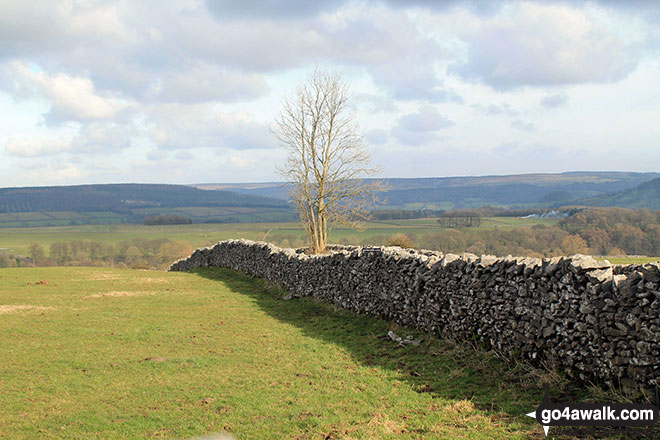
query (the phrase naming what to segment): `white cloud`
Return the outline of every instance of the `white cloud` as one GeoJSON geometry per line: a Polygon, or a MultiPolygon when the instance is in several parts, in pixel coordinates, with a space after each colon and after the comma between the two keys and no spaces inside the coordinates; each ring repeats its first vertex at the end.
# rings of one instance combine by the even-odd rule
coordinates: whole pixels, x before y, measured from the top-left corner
{"type": "Polygon", "coordinates": [[[71,76],[64,74],[51,75],[43,71],[35,71],[22,62],[14,62],[11,66],[11,71],[18,87],[30,90],[38,97],[45,97],[51,104],[51,108],[46,115],[47,120],[57,122],[72,120],[76,121],[109,119],[114,117],[125,105],[115,98],[101,96],[96,93],[92,81],[88,78],[71,76]]]}
{"type": "Polygon", "coordinates": [[[569,97],[564,93],[555,93],[557,94],[550,95],[543,98],[540,102],[540,106],[547,108],[554,108],[563,106],[568,103],[569,97]]]}
{"type": "Polygon", "coordinates": [[[637,148],[637,157],[656,156],[658,97],[653,84],[660,82],[657,28],[651,24],[660,7],[640,0],[619,3],[607,0],[397,1],[384,0],[280,1],[234,2],[222,0],[144,0],[136,3],[126,0],[0,1],[0,163],[8,181],[53,178],[71,173],[71,183],[87,178],[96,181],[199,181],[275,179],[274,167],[283,157],[266,125],[279,110],[278,98],[315,65],[343,72],[355,92],[353,106],[361,125],[366,128],[365,141],[375,147],[374,159],[387,170],[406,162],[405,172],[415,176],[419,167],[428,175],[551,169],[626,167],[634,170],[654,165],[615,156],[616,152],[637,148]],[[545,143],[561,148],[570,145],[577,153],[570,164],[554,155],[540,161],[543,147],[530,159],[518,152],[545,143]],[[455,151],[452,161],[438,164],[431,152],[455,151]],[[498,145],[512,145],[525,139],[515,150],[492,151],[498,145]],[[51,171],[50,177],[33,173],[32,165],[51,171]],[[614,153],[603,156],[604,145],[614,153]]]}
{"type": "Polygon", "coordinates": [[[71,163],[51,163],[43,164],[36,166],[24,171],[23,182],[32,182],[37,185],[60,184],[67,184],[78,183],[83,181],[90,176],[90,172],[71,163]]]}
{"type": "Polygon", "coordinates": [[[517,119],[519,120],[515,120],[511,123],[511,127],[527,132],[534,132],[536,131],[536,127],[533,123],[525,122],[521,120],[517,119]]]}
{"type": "Polygon", "coordinates": [[[254,0],[248,2],[228,0],[206,0],[206,5],[211,12],[221,18],[225,18],[228,16],[234,16],[243,18],[266,17],[270,18],[277,17],[287,17],[313,16],[323,11],[335,8],[345,2],[345,0],[271,0],[264,1],[254,0]]]}
{"type": "Polygon", "coordinates": [[[5,146],[5,152],[8,156],[21,157],[40,157],[52,155],[67,151],[71,148],[71,144],[69,140],[58,139],[54,138],[32,137],[12,137],[7,142],[5,146]]]}
{"type": "Polygon", "coordinates": [[[167,102],[189,103],[217,101],[229,102],[253,99],[265,94],[269,91],[264,77],[260,74],[240,72],[202,62],[197,62],[184,69],[171,72],[164,72],[157,80],[153,82],[146,95],[151,99],[167,102]]]}
{"type": "Polygon", "coordinates": [[[80,132],[72,139],[72,152],[79,153],[94,153],[113,154],[131,146],[134,133],[134,129],[128,124],[119,124],[111,122],[94,122],[82,125],[80,132]]]}
{"type": "Polygon", "coordinates": [[[374,129],[365,133],[364,137],[368,144],[384,144],[387,140],[389,136],[389,131],[384,129],[374,129]]]}
{"type": "Polygon", "coordinates": [[[455,125],[447,116],[441,114],[436,107],[429,105],[424,105],[419,107],[418,111],[415,113],[404,115],[399,120],[399,126],[407,130],[416,131],[433,131],[455,125]]]}
{"type": "Polygon", "coordinates": [[[163,104],[146,109],[146,115],[150,125],[149,134],[154,143],[160,147],[168,149],[219,148],[226,148],[238,150],[273,148],[275,144],[274,137],[264,125],[256,121],[250,114],[243,112],[235,112],[229,113],[217,111],[211,104],[200,104],[184,105],[178,104],[163,104]]]}
{"type": "Polygon", "coordinates": [[[229,157],[229,163],[235,168],[243,170],[251,169],[255,166],[256,162],[255,160],[242,157],[234,156],[229,157]]]}
{"type": "Polygon", "coordinates": [[[438,130],[453,126],[456,124],[446,116],[441,114],[435,106],[429,105],[421,105],[417,112],[402,116],[397,122],[396,126],[392,129],[392,134],[402,143],[415,146],[429,143],[440,139],[437,133],[438,130]]]}
{"type": "Polygon", "coordinates": [[[496,104],[493,103],[488,105],[476,104],[471,106],[480,112],[490,115],[501,115],[501,114],[513,116],[518,114],[519,112],[513,108],[508,103],[496,104]]]}
{"type": "Polygon", "coordinates": [[[476,28],[465,33],[463,37],[469,45],[468,58],[465,64],[453,66],[452,71],[468,79],[479,80],[497,89],[508,89],[524,86],[540,86],[615,81],[623,78],[635,68],[638,54],[623,41],[584,11],[563,3],[549,4],[522,2],[512,3],[498,15],[484,19],[476,28]]]}

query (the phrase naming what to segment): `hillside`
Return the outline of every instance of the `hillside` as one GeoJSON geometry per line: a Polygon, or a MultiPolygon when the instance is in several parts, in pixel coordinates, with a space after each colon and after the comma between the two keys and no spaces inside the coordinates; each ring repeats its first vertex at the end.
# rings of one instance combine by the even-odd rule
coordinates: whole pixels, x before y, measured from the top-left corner
{"type": "MultiPolygon", "coordinates": [[[[526,206],[547,207],[571,203],[579,199],[598,197],[631,189],[652,179],[660,177],[660,173],[602,172],[568,172],[553,174],[532,174],[489,176],[475,176],[432,178],[392,178],[382,179],[390,187],[389,191],[381,195],[386,202],[385,209],[398,208],[420,209],[418,208],[439,209],[466,208],[483,206],[520,207],[526,206]]],[[[194,187],[209,189],[226,189],[252,195],[257,195],[287,199],[289,187],[281,182],[265,183],[227,184],[199,184],[194,187]]]]}
{"type": "Polygon", "coordinates": [[[578,201],[577,203],[589,206],[612,207],[620,207],[632,209],[645,208],[652,210],[660,210],[660,177],[640,184],[637,187],[619,192],[614,194],[591,198],[578,201]]]}
{"type": "Polygon", "coordinates": [[[209,222],[272,221],[293,219],[293,215],[286,201],[257,195],[241,194],[229,191],[208,191],[184,185],[144,184],[109,184],[105,185],[88,185],[45,187],[0,188],[0,227],[33,226],[55,226],[73,224],[132,223],[142,223],[145,216],[160,215],[183,215],[198,223],[209,222]]]}

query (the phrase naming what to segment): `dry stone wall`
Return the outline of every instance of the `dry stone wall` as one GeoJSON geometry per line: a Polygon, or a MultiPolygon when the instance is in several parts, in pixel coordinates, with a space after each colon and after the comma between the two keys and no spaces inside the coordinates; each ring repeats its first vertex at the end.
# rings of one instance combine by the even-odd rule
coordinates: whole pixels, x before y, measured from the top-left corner
{"type": "Polygon", "coordinates": [[[583,380],[612,381],[627,391],[651,391],[660,384],[660,264],[617,266],[582,255],[544,259],[445,254],[439,252],[406,250],[396,247],[362,247],[336,246],[326,255],[308,255],[299,250],[279,248],[271,244],[244,240],[227,240],[210,247],[196,250],[191,256],[173,264],[169,270],[184,271],[200,267],[226,267],[265,279],[295,294],[316,297],[335,305],[362,313],[383,317],[401,324],[445,336],[481,341],[501,353],[512,358],[523,358],[557,368],[583,380]]]}

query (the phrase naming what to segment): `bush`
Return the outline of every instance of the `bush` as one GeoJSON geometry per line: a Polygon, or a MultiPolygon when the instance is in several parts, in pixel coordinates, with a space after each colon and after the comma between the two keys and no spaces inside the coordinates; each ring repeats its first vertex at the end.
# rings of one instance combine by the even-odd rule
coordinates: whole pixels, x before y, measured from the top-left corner
{"type": "Polygon", "coordinates": [[[402,233],[398,233],[388,238],[385,245],[392,246],[398,246],[404,248],[414,248],[415,245],[412,239],[406,235],[402,233]]]}
{"type": "Polygon", "coordinates": [[[4,268],[15,267],[16,265],[16,259],[6,254],[0,254],[0,268],[4,268]]]}

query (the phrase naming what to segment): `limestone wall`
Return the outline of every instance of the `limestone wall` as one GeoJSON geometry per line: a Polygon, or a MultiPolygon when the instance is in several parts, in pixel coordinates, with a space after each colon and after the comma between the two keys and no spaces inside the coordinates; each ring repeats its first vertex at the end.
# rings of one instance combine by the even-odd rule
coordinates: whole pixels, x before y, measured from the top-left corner
{"type": "Polygon", "coordinates": [[[534,363],[543,362],[584,380],[609,380],[629,391],[641,388],[649,391],[660,384],[660,264],[617,266],[585,256],[562,257],[546,259],[444,254],[438,252],[405,250],[395,247],[372,248],[337,246],[328,254],[314,257],[292,249],[282,249],[270,244],[243,240],[228,240],[211,247],[197,250],[189,257],[173,264],[170,270],[180,271],[209,266],[229,267],[269,281],[299,295],[308,295],[357,312],[383,317],[398,323],[442,335],[481,341],[506,356],[530,359],[534,363]]]}

